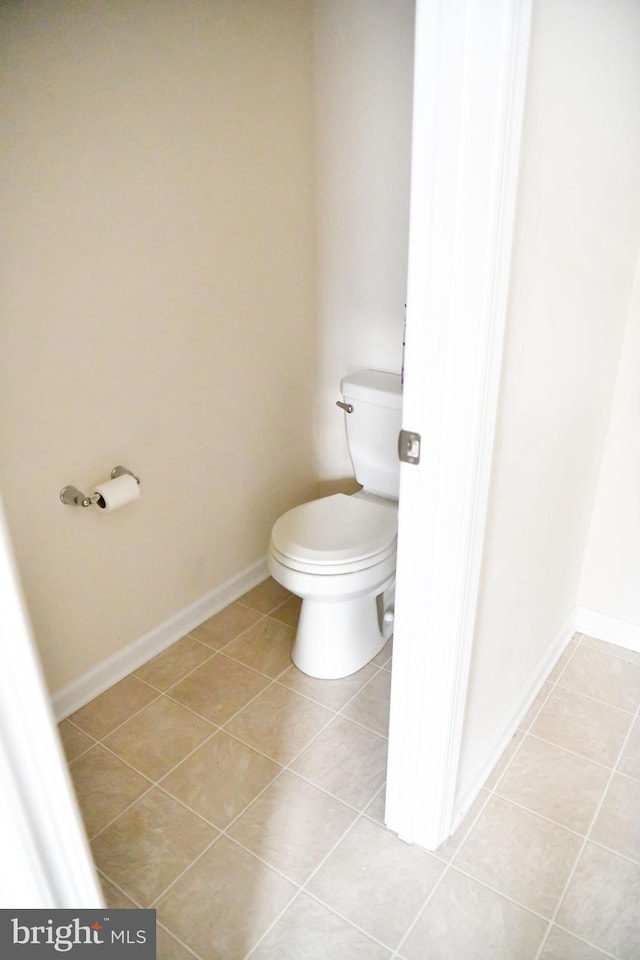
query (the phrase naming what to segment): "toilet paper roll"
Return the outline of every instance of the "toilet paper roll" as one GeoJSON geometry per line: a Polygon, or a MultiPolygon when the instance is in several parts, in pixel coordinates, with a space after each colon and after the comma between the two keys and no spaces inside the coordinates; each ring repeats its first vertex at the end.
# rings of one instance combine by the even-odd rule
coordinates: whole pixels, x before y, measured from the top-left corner
{"type": "Polygon", "coordinates": [[[99,495],[97,506],[107,511],[115,510],[131,502],[139,497],[140,488],[134,476],[122,475],[96,486],[95,493],[99,495]]]}

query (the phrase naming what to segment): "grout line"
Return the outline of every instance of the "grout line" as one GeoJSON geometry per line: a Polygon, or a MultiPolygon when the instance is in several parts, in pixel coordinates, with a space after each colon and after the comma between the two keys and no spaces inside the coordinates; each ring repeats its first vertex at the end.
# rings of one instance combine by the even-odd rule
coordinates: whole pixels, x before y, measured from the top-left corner
{"type": "MultiPolygon", "coordinates": [[[[349,833],[353,831],[359,821],[365,817],[364,812],[360,811],[331,847],[316,865],[302,884],[298,884],[295,900],[303,893],[312,899],[326,910],[334,915],[369,939],[388,950],[393,949],[368,931],[324,901],[318,896],[308,889],[308,885],[320,871],[336,850],[342,843],[349,833]]],[[[245,956],[245,960],[249,958],[276,925],[291,905],[292,900],[278,915],[262,936],[245,956]]]]}
{"type": "Polygon", "coordinates": [[[85,731],[75,723],[67,718],[65,718],[56,725],[60,741],[69,767],[87,753],[95,746],[101,742],[85,731]],[[72,758],[68,757],[67,752],[64,746],[64,741],[61,729],[63,723],[67,723],[84,736],[89,738],[91,742],[88,746],[84,747],[79,753],[72,758]]]}
{"type": "Polygon", "coordinates": [[[445,866],[444,870],[422,905],[413,921],[406,930],[400,943],[393,954],[393,959],[399,956],[407,940],[447,875],[453,870],[471,881],[530,914],[537,917],[546,923],[549,923],[549,918],[498,888],[472,874],[454,862],[453,858],[445,866]]]}
{"type": "Polygon", "coordinates": [[[634,710],[614,705],[608,701],[598,698],[584,692],[558,682],[553,685],[560,689],[590,701],[606,707],[619,713],[623,713],[635,717],[636,713],[634,710]]]}
{"type": "Polygon", "coordinates": [[[566,754],[584,762],[592,764],[599,768],[609,770],[614,769],[613,765],[593,758],[577,752],[569,748],[547,738],[537,733],[530,732],[525,734],[532,739],[556,748],[566,754]]]}
{"type": "Polygon", "coordinates": [[[144,909],[144,906],[132,894],[127,892],[119,883],[112,879],[104,869],[96,866],[96,870],[99,876],[99,879],[102,878],[108,882],[118,890],[122,895],[135,904],[136,907],[140,909],[144,909]]]}
{"type": "MultiPolygon", "coordinates": [[[[214,728],[213,732],[217,732],[221,729],[221,725],[199,713],[192,707],[179,700],[168,691],[162,695],[170,703],[181,708],[198,720],[203,722],[214,728]]],[[[185,759],[187,755],[181,758],[185,759]]],[[[209,739],[208,735],[205,739],[209,739]]]]}
{"type": "Polygon", "coordinates": [[[496,793],[492,791],[489,800],[494,798],[510,805],[526,813],[581,839],[582,840],[586,834],[554,819],[531,808],[520,802],[502,794],[496,793]]]}
{"type": "Polygon", "coordinates": [[[451,862],[447,862],[444,866],[442,873],[427,896],[424,902],[417,911],[416,915],[403,934],[396,948],[392,954],[392,959],[400,956],[400,952],[403,948],[408,939],[436,892],[441,886],[445,877],[449,872],[451,868],[451,862]]]}
{"type": "Polygon", "coordinates": [[[87,830],[87,836],[90,844],[97,839],[122,816],[128,812],[133,806],[149,794],[153,789],[156,784],[150,783],[144,791],[128,804],[115,816],[95,833],[90,836],[87,830]]]}
{"type": "Polygon", "coordinates": [[[145,683],[146,686],[154,692],[155,696],[141,707],[136,710],[115,726],[111,728],[99,738],[85,730],[76,723],[74,724],[82,732],[91,737],[95,740],[96,744],[103,744],[105,739],[113,734],[131,720],[138,716],[148,707],[159,699],[162,694],[154,687],[145,683]]]}
{"type": "Polygon", "coordinates": [[[580,634],[580,638],[579,645],[589,650],[594,650],[623,661],[629,665],[636,666],[640,664],[640,651],[636,651],[607,641],[600,640],[587,634],[580,634]]]}
{"type": "Polygon", "coordinates": [[[185,874],[191,870],[219,840],[223,834],[220,831],[185,867],[159,894],[150,901],[150,908],[156,909],[159,902],[163,899],[185,874]]]}
{"type": "MultiPolygon", "coordinates": [[[[257,615],[258,619],[242,629],[219,646],[216,646],[200,639],[194,635],[195,631],[201,628],[202,623],[185,635],[191,639],[197,641],[205,646],[218,652],[230,643],[244,636],[249,631],[255,627],[268,615],[249,607],[244,604],[239,604],[246,609],[257,615]]],[[[233,602],[215,614],[211,619],[223,612],[230,606],[233,606],[233,602]]]]}
{"type": "Polygon", "coordinates": [[[168,685],[167,687],[161,688],[150,683],[147,684],[164,696],[166,695],[173,689],[217,656],[218,651],[205,647],[207,646],[203,644],[201,645],[210,651],[210,655],[190,669],[173,682],[168,685]]]}
{"type": "MultiPolygon", "coordinates": [[[[198,960],[203,960],[198,953],[197,953],[178,937],[176,933],[172,931],[162,923],[156,919],[156,932],[159,927],[171,939],[176,941],[185,952],[198,960]]],[[[157,943],[156,948],[157,950],[157,943]]]]}
{"type": "Polygon", "coordinates": [[[606,948],[599,946],[565,927],[557,923],[551,924],[550,922],[549,928],[545,936],[545,943],[553,927],[554,927],[562,931],[571,937],[588,946],[610,960],[621,960],[621,958],[609,952],[606,948]]]}
{"type": "Polygon", "coordinates": [[[595,840],[590,837],[589,842],[591,845],[596,846],[605,851],[613,854],[618,858],[624,860],[634,866],[640,867],[640,858],[635,858],[631,855],[609,846],[601,841],[595,840]]]}
{"type": "MultiPolygon", "coordinates": [[[[492,796],[492,791],[487,791],[487,794],[453,852],[448,860],[443,861],[445,865],[442,873],[431,890],[411,923],[407,928],[396,949],[392,956],[392,960],[400,956],[400,952],[430,902],[452,868],[454,860],[479,820],[492,796]]],[[[465,817],[457,827],[458,831],[464,822],[465,817]]],[[[431,854],[437,858],[437,850],[431,854]]],[[[510,765],[512,757],[506,766],[510,765]]],[[[478,797],[482,794],[483,787],[478,797]]]]}
{"type": "Polygon", "coordinates": [[[590,840],[592,829],[601,811],[620,762],[623,756],[636,720],[640,714],[640,705],[638,705],[635,712],[635,717],[630,724],[626,735],[618,752],[616,761],[611,769],[609,777],[584,836],[583,840],[560,896],[548,928],[534,960],[540,960],[541,954],[567,894],[587,845],[590,840]]]}

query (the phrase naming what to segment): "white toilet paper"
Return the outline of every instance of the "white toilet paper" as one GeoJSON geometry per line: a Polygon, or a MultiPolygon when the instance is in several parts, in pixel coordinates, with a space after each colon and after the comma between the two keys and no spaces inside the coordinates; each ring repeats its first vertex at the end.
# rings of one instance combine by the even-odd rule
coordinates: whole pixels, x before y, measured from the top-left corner
{"type": "Polygon", "coordinates": [[[140,493],[140,488],[134,476],[128,475],[122,475],[107,481],[95,487],[95,493],[99,495],[97,506],[107,511],[111,511],[119,508],[138,498],[140,493]]]}

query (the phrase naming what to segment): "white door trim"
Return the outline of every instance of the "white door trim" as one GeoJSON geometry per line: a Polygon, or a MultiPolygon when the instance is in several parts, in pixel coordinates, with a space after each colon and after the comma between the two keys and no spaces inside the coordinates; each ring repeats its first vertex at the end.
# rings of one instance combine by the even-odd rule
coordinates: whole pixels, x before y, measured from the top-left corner
{"type": "Polygon", "coordinates": [[[417,0],[407,326],[403,427],[422,434],[421,465],[401,467],[398,559],[386,821],[402,838],[433,850],[448,837],[465,811],[455,810],[455,793],[482,561],[505,326],[531,18],[531,0],[417,0]]]}
{"type": "Polygon", "coordinates": [[[0,846],[3,852],[3,865],[0,874],[0,908],[87,908],[103,906],[102,894],[50,707],[49,696],[44,683],[15,569],[8,535],[0,506],[0,721],[0,846]]]}

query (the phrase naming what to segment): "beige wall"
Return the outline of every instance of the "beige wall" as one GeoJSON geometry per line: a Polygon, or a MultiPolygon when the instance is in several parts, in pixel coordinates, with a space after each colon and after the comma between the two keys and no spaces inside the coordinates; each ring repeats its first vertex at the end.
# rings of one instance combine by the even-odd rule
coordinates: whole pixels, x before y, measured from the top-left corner
{"type": "Polygon", "coordinates": [[[486,751],[513,718],[541,664],[573,617],[627,313],[634,265],[640,237],[640,114],[636,106],[640,83],[640,5],[634,0],[535,0],[506,348],[484,566],[460,772],[460,793],[467,794],[487,759],[486,751]]]}
{"type": "Polygon", "coordinates": [[[415,0],[319,0],[314,5],[314,79],[316,126],[318,328],[320,332],[317,361],[316,436],[319,476],[327,478],[351,475],[342,419],[335,407],[341,377],[364,367],[400,373],[407,275],[414,20],[415,0]]]}
{"type": "Polygon", "coordinates": [[[313,493],[314,453],[311,432],[316,356],[311,6],[306,0],[193,0],[184,4],[168,0],[65,0],[56,4],[33,1],[2,5],[1,42],[5,82],[1,217],[4,239],[0,270],[3,305],[0,392],[0,485],[27,599],[50,688],[56,690],[264,556],[271,524],[281,511],[313,493]],[[57,496],[66,483],[88,490],[122,462],[143,478],[141,500],[111,515],[61,505],[57,496]]]}
{"type": "Polygon", "coordinates": [[[600,636],[613,642],[628,642],[636,646],[640,640],[640,331],[640,256],[637,262],[634,285],[614,400],[578,596],[578,606],[602,619],[600,636]]]}

